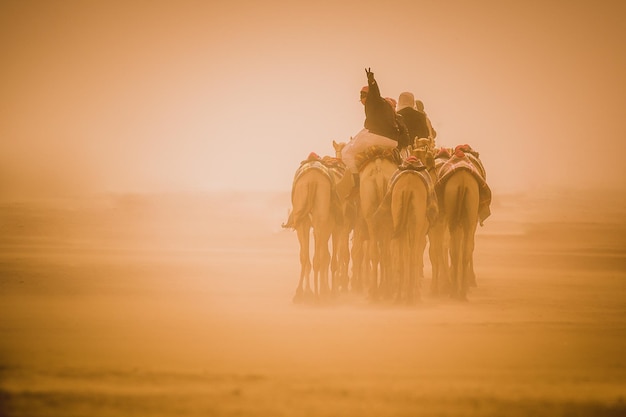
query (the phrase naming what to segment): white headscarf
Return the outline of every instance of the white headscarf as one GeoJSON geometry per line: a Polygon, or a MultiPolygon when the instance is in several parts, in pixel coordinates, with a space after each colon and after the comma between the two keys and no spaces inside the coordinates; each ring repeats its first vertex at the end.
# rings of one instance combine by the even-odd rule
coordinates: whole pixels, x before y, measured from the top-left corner
{"type": "Polygon", "coordinates": [[[415,100],[413,94],[409,92],[402,92],[399,96],[398,102],[397,105],[397,111],[399,111],[403,109],[404,108],[409,107],[414,108],[415,104],[415,100]]]}

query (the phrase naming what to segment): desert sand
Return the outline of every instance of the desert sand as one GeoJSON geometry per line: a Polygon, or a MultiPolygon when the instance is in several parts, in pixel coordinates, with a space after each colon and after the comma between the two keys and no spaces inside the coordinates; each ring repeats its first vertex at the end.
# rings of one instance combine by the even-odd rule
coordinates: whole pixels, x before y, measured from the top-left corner
{"type": "Polygon", "coordinates": [[[296,232],[280,229],[290,206],[288,193],[223,193],[196,195],[102,195],[51,200],[7,201],[0,203],[0,416],[375,416],[626,416],[626,204],[621,193],[553,190],[517,195],[493,195],[492,215],[477,232],[475,258],[478,287],[471,290],[467,303],[429,295],[430,267],[427,257],[421,302],[411,307],[369,302],[362,294],[343,294],[325,305],[293,305],[299,270],[296,232]]]}

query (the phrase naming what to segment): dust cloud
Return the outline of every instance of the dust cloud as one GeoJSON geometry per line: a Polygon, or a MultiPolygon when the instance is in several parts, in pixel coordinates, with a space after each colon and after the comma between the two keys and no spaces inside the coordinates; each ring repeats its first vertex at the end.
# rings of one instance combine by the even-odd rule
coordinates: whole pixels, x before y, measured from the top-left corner
{"type": "Polygon", "coordinates": [[[0,70],[0,416],[238,416],[485,416],[624,415],[626,384],[626,217],[623,110],[626,106],[625,4],[618,2],[419,2],[403,1],[383,10],[371,3],[321,1],[305,4],[279,0],[256,5],[222,2],[70,2],[0,1],[0,45],[5,63],[0,70]],[[343,293],[324,305],[293,305],[300,268],[296,235],[279,227],[287,219],[292,174],[309,152],[333,156],[332,140],[346,141],[363,126],[363,109],[357,98],[365,79],[363,67],[372,67],[385,97],[411,91],[424,102],[441,147],[468,143],[481,154],[493,192],[492,215],[478,231],[474,264],[479,279],[466,304],[430,296],[428,258],[420,304],[402,307],[370,302],[363,294],[343,293]],[[418,37],[413,46],[404,41],[406,35],[418,37]]]}
{"type": "Polygon", "coordinates": [[[0,3],[0,44],[6,64],[0,70],[0,195],[36,196],[53,188],[56,195],[84,192],[160,192],[230,190],[287,191],[297,163],[311,152],[333,155],[332,140],[346,141],[363,127],[364,118],[357,94],[366,81],[364,67],[372,67],[384,96],[395,97],[408,90],[422,100],[438,134],[438,145],[451,147],[469,142],[490,169],[490,187],[498,192],[531,191],[540,186],[609,187],[626,190],[626,172],[620,160],[626,151],[625,130],[621,117],[626,106],[625,4],[618,2],[558,2],[530,1],[506,5],[491,1],[416,4],[406,0],[372,14],[373,3],[321,1],[308,5],[280,0],[261,5],[220,2],[156,2],[150,6],[116,1],[98,3],[9,1],[0,3]],[[260,163],[264,168],[248,172],[260,163]]]}
{"type": "Polygon", "coordinates": [[[295,233],[280,229],[290,205],[288,193],[135,194],[104,194],[97,197],[10,202],[0,205],[0,306],[0,411],[7,416],[35,415],[96,416],[247,415],[252,416],[299,415],[424,416],[555,415],[615,416],[625,412],[626,364],[624,357],[626,243],[625,202],[621,196],[597,193],[593,198],[563,189],[544,193],[493,196],[492,215],[478,231],[475,258],[478,283],[465,303],[429,295],[430,266],[427,259],[420,303],[409,307],[369,302],[363,294],[345,293],[322,305],[295,305],[291,302],[299,275],[298,245],[295,233]]]}

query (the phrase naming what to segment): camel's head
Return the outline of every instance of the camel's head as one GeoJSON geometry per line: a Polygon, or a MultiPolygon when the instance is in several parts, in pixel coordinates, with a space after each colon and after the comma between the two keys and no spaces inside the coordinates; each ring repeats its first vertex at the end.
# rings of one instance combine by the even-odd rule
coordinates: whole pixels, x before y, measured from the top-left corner
{"type": "Polygon", "coordinates": [[[431,144],[431,140],[427,138],[416,138],[414,147],[411,150],[411,154],[419,159],[427,169],[433,168],[435,164],[434,159],[434,154],[433,150],[430,145],[431,144]]]}
{"type": "Polygon", "coordinates": [[[422,148],[430,148],[432,143],[430,138],[418,138],[416,137],[414,141],[414,147],[419,149],[422,148]]]}
{"type": "Polygon", "coordinates": [[[339,142],[339,143],[334,140],[333,141],[333,147],[335,151],[336,157],[336,158],[341,159],[341,153],[346,144],[345,142],[339,142]]]}

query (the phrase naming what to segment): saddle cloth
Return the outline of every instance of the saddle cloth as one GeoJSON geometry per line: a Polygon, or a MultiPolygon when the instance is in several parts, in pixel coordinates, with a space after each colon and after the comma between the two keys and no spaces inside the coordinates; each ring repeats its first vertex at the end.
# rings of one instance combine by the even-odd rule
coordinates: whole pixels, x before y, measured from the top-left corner
{"type": "Polygon", "coordinates": [[[479,221],[482,226],[484,220],[490,216],[491,191],[486,181],[486,173],[483,165],[476,153],[463,152],[458,149],[447,159],[439,153],[435,167],[437,175],[437,180],[435,188],[439,201],[443,202],[443,189],[445,184],[452,174],[460,170],[466,170],[472,173],[479,185],[479,221]]]}
{"type": "Polygon", "coordinates": [[[380,135],[374,134],[365,129],[363,129],[352,138],[345,146],[342,151],[342,159],[350,171],[354,173],[358,173],[358,170],[356,158],[357,154],[362,152],[373,146],[385,148],[396,148],[398,144],[397,142],[393,140],[380,135]]]}

